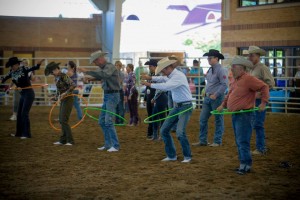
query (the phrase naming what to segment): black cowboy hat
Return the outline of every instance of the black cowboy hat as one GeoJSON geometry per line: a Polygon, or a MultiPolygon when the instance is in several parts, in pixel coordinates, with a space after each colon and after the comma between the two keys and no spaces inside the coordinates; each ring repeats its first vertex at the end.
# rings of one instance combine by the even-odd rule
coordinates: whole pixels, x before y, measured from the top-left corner
{"type": "Polygon", "coordinates": [[[209,52],[204,54],[203,56],[209,56],[218,57],[220,59],[224,59],[224,57],[219,51],[214,49],[210,49],[209,52]]]}
{"type": "Polygon", "coordinates": [[[6,66],[6,68],[10,67],[16,64],[21,64],[19,63],[23,62],[16,57],[13,57],[9,58],[9,59],[5,66],[6,66]]]}
{"type": "Polygon", "coordinates": [[[147,61],[144,65],[154,66],[157,67],[157,61],[152,59],[149,59],[151,60],[147,61]]]}
{"type": "Polygon", "coordinates": [[[45,76],[47,76],[52,73],[52,71],[58,68],[59,70],[59,67],[60,63],[50,62],[50,63],[46,65],[44,73],[45,73],[45,76]]]}

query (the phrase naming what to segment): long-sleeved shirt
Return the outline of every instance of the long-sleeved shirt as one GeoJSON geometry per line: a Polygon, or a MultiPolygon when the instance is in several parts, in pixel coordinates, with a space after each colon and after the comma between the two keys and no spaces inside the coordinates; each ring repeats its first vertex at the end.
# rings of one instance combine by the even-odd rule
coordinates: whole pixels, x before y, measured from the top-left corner
{"type": "MultiPolygon", "coordinates": [[[[155,89],[150,87],[151,86],[146,86],[145,95],[145,96],[144,100],[146,101],[150,101],[154,98],[156,91],[155,89]]],[[[146,82],[154,83],[154,82],[153,80],[149,80],[146,82]]],[[[149,76],[153,76],[156,74],[154,73],[150,73],[149,76]]]]}
{"type": "Polygon", "coordinates": [[[213,94],[217,96],[218,97],[224,94],[228,86],[228,74],[225,68],[222,67],[221,64],[218,63],[214,65],[208,70],[206,77],[207,81],[205,92],[206,90],[206,93],[211,95],[213,94]]]}
{"type": "Polygon", "coordinates": [[[33,70],[38,70],[40,67],[39,63],[38,65],[29,68],[24,66],[20,67],[15,71],[10,70],[10,72],[2,79],[2,83],[3,83],[7,80],[11,78],[13,83],[18,87],[22,88],[31,86],[30,76],[30,72],[35,71],[33,70]]]}
{"type": "Polygon", "coordinates": [[[273,77],[271,73],[269,68],[265,65],[259,62],[258,63],[254,65],[254,67],[250,70],[250,74],[255,77],[261,80],[269,86],[269,89],[273,88],[275,86],[275,82],[273,77]]]}
{"type": "Polygon", "coordinates": [[[176,69],[174,69],[168,77],[164,76],[154,76],[153,75],[152,80],[157,82],[159,83],[153,83],[151,84],[151,88],[153,88],[165,91],[171,91],[173,101],[177,103],[189,101],[192,101],[192,96],[187,79],[185,75],[183,73],[176,69]]]}
{"type": "Polygon", "coordinates": [[[127,96],[133,95],[133,93],[137,92],[136,88],[135,87],[136,81],[136,77],[134,72],[129,72],[128,75],[125,80],[126,85],[126,89],[125,94],[127,96]]]}
{"type": "Polygon", "coordinates": [[[269,88],[264,82],[249,74],[245,73],[243,73],[243,74],[233,81],[230,88],[228,95],[227,95],[222,103],[223,107],[228,108],[229,111],[236,111],[241,110],[250,109],[254,108],[255,104],[255,100],[256,92],[259,91],[261,92],[263,102],[267,103],[269,98],[269,88]]]}
{"type": "Polygon", "coordinates": [[[120,82],[121,84],[120,70],[117,69],[114,65],[110,63],[106,63],[105,65],[99,67],[101,68],[95,71],[87,71],[86,74],[92,76],[97,80],[101,80],[102,82],[102,87],[104,91],[107,90],[119,90],[122,88],[120,82]]]}
{"type": "Polygon", "coordinates": [[[75,83],[69,76],[64,73],[61,73],[57,75],[59,76],[55,76],[55,81],[57,89],[56,97],[57,95],[57,97],[62,94],[64,93],[68,94],[72,94],[73,90],[76,88],[76,84],[75,83]]]}

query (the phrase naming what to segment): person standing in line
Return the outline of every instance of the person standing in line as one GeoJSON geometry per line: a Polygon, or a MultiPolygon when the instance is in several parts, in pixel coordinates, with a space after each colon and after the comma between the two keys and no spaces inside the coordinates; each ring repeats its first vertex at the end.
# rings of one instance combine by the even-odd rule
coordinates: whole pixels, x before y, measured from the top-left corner
{"type": "MultiPolygon", "coordinates": [[[[253,76],[250,75],[246,72],[253,67],[252,63],[243,57],[239,56],[233,57],[231,68],[234,80],[231,85],[228,95],[226,96],[223,102],[217,109],[219,112],[226,108],[232,112],[236,111],[252,109],[255,107],[255,103],[256,93],[260,91],[261,97],[261,102],[258,106],[260,112],[264,112],[267,103],[269,99],[269,89],[267,85],[262,81],[253,76]]],[[[238,150],[238,155],[240,162],[240,166],[236,169],[236,173],[243,175],[251,171],[252,164],[252,160],[250,150],[250,144],[253,127],[254,112],[245,112],[243,113],[232,114],[232,123],[234,132],[235,140],[238,150]]]]}
{"type": "MultiPolygon", "coordinates": [[[[248,50],[249,55],[248,56],[249,60],[252,62],[253,66],[254,67],[250,70],[250,74],[255,77],[261,80],[269,86],[269,89],[271,89],[275,86],[275,82],[269,68],[265,65],[260,62],[260,56],[262,56],[266,55],[266,51],[256,46],[250,46],[248,50]]],[[[263,155],[265,154],[267,150],[265,140],[265,133],[264,124],[266,115],[266,111],[258,112],[258,110],[255,114],[254,124],[254,128],[256,132],[256,149],[251,153],[254,155],[263,155]]],[[[256,96],[255,105],[258,106],[261,104],[261,95],[259,91],[256,96]]]]}
{"type": "Polygon", "coordinates": [[[101,127],[104,134],[104,146],[97,149],[101,151],[106,150],[109,152],[117,152],[120,150],[120,146],[116,130],[113,123],[113,117],[114,117],[111,113],[116,113],[116,108],[120,100],[120,95],[119,93],[122,88],[120,82],[121,77],[120,72],[114,65],[108,62],[105,57],[106,53],[100,50],[92,53],[90,57],[90,64],[94,63],[95,65],[99,66],[99,69],[95,71],[88,71],[87,69],[79,68],[79,71],[83,72],[87,75],[92,76],[94,80],[102,80],[102,87],[104,91],[104,97],[103,102],[102,109],[109,111],[110,112],[101,111],[99,118],[99,124],[101,127]]]}
{"type": "Polygon", "coordinates": [[[199,142],[191,144],[194,146],[202,146],[219,147],[222,143],[222,139],[224,131],[224,122],[223,115],[215,115],[215,131],[213,143],[209,145],[207,140],[208,128],[208,121],[211,115],[211,111],[215,110],[216,108],[220,106],[224,98],[224,94],[228,86],[228,74],[226,70],[222,67],[220,63],[219,64],[220,59],[224,59],[224,57],[218,50],[210,49],[209,52],[204,54],[203,56],[208,56],[208,61],[211,67],[209,69],[206,76],[207,82],[205,91],[205,95],[200,116],[200,125],[199,142]]]}
{"type": "Polygon", "coordinates": [[[3,77],[1,82],[3,83],[11,78],[13,83],[20,88],[20,95],[21,95],[18,107],[17,118],[16,128],[16,132],[10,135],[14,137],[19,137],[22,139],[32,138],[31,132],[30,125],[29,113],[33,103],[35,96],[34,90],[31,88],[26,88],[31,86],[30,75],[29,77],[30,72],[34,71],[39,69],[41,64],[43,63],[44,59],[39,61],[36,66],[30,68],[24,66],[20,66],[21,61],[16,57],[11,57],[5,65],[7,68],[10,67],[10,71],[7,75],[3,77]],[[27,89],[21,89],[25,88],[27,89]]]}
{"type": "MultiPolygon", "coordinates": [[[[68,63],[66,65],[68,69],[67,74],[72,80],[75,83],[76,87],[73,91],[73,94],[78,95],[79,95],[79,88],[77,87],[78,85],[78,81],[79,77],[77,72],[77,68],[76,64],[72,61],[68,61],[68,63]]],[[[79,120],[81,120],[83,116],[82,113],[78,96],[73,96],[74,100],[73,104],[76,110],[77,114],[78,121],[79,120]]]]}
{"type": "Polygon", "coordinates": [[[60,66],[59,68],[60,63],[50,62],[46,67],[44,72],[46,77],[47,76],[51,75],[50,74],[54,76],[57,89],[57,91],[56,96],[51,99],[56,101],[59,100],[60,102],[59,121],[61,125],[61,130],[62,134],[59,140],[59,141],[52,143],[55,145],[64,145],[71,146],[75,143],[74,142],[70,125],[68,123],[72,109],[74,100],[73,96],[67,96],[72,94],[74,89],[76,88],[76,85],[68,75],[62,72],[61,73],[60,66]]]}
{"type": "MultiPolygon", "coordinates": [[[[120,72],[120,85],[122,86],[119,92],[120,94],[120,100],[117,106],[116,110],[116,114],[119,115],[124,118],[125,113],[124,102],[124,96],[123,83],[125,79],[125,75],[123,71],[122,70],[123,65],[121,61],[117,61],[115,62],[115,66],[120,72]]],[[[122,118],[116,117],[115,119],[115,123],[118,124],[123,124],[124,122],[122,118]]]]}
{"type": "Polygon", "coordinates": [[[182,162],[184,163],[188,163],[191,161],[192,157],[191,151],[188,139],[186,135],[186,127],[189,121],[192,111],[188,109],[192,107],[192,95],[188,83],[186,76],[181,72],[174,68],[173,65],[177,60],[171,60],[167,57],[159,61],[155,73],[157,75],[161,72],[165,76],[153,76],[143,75],[141,79],[148,80],[152,80],[158,83],[150,83],[145,81],[141,84],[157,89],[155,90],[171,91],[174,103],[175,104],[174,109],[171,110],[168,116],[177,115],[173,117],[166,119],[163,124],[160,130],[161,135],[163,140],[165,144],[165,151],[168,156],[161,161],[165,162],[172,161],[176,161],[177,157],[174,142],[170,132],[173,126],[177,123],[176,135],[181,145],[184,158],[182,162]],[[178,114],[183,111],[186,111],[180,114],[178,114]]]}
{"type": "MultiPolygon", "coordinates": [[[[153,113],[154,104],[152,100],[154,98],[156,90],[148,86],[146,86],[144,102],[146,102],[146,106],[148,117],[152,115],[153,113]]],[[[144,64],[149,66],[149,76],[154,76],[155,74],[155,70],[157,66],[157,61],[151,59],[144,64]]],[[[148,125],[147,134],[147,139],[153,139],[153,123],[149,123],[148,125]]],[[[151,82],[150,80],[147,82],[151,82]]]]}
{"type": "Polygon", "coordinates": [[[125,95],[127,98],[130,114],[130,121],[129,126],[137,126],[140,121],[139,122],[138,107],[138,92],[135,85],[136,83],[136,77],[134,71],[134,67],[132,64],[128,64],[126,68],[128,75],[126,82],[126,90],[125,95]]]}

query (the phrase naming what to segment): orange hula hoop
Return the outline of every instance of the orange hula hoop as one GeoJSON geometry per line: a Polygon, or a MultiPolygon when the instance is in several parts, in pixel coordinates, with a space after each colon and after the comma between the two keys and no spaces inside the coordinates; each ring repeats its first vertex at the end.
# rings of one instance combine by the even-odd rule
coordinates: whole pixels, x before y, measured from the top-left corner
{"type": "MultiPolygon", "coordinates": [[[[61,129],[54,126],[51,119],[52,113],[54,109],[58,104],[59,102],[67,97],[72,96],[77,96],[81,99],[83,99],[85,104],[86,104],[86,108],[88,105],[88,104],[86,100],[84,99],[82,95],[76,94],[70,94],[68,95],[67,95],[60,100],[56,101],[52,107],[50,111],[48,119],[49,121],[50,126],[55,130],[58,131],[62,130],[61,129]]],[[[72,126],[71,125],[71,129],[75,128],[81,124],[83,122],[86,115],[86,114],[85,112],[82,118],[79,122],[72,126]]]]}
{"type": "Polygon", "coordinates": [[[48,86],[48,84],[32,84],[31,86],[20,88],[22,87],[16,87],[8,88],[11,90],[19,90],[28,89],[42,87],[48,86]]]}

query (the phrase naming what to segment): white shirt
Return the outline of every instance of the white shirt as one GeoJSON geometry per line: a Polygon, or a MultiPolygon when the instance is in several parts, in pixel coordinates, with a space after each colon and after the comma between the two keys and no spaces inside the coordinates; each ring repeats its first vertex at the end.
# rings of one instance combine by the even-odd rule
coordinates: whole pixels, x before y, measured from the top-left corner
{"type": "Polygon", "coordinates": [[[152,80],[160,83],[153,83],[151,84],[151,88],[157,89],[165,91],[171,91],[173,101],[177,103],[189,101],[192,101],[192,96],[187,79],[185,75],[183,73],[176,69],[174,69],[170,75],[168,77],[164,76],[154,76],[153,75],[152,80]]]}

